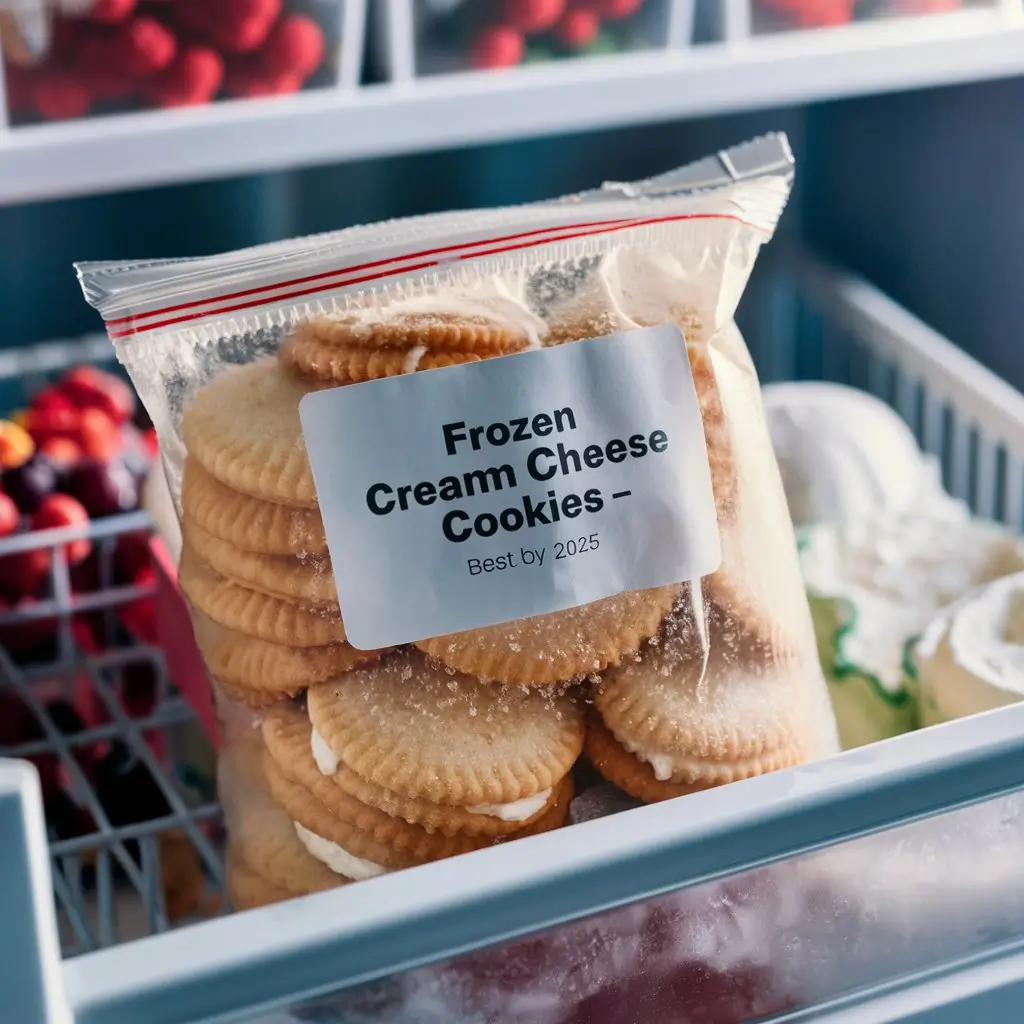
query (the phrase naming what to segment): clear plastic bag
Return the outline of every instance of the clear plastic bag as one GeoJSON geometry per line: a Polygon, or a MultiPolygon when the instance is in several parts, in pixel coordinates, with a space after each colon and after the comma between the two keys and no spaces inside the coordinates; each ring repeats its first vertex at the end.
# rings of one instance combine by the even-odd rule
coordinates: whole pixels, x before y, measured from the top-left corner
{"type": "Polygon", "coordinates": [[[78,266],[86,297],[98,310],[156,426],[184,538],[179,579],[223,717],[236,704],[252,714],[235,716],[221,774],[230,827],[229,871],[236,905],[252,906],[567,826],[573,792],[602,776],[636,801],[657,801],[810,760],[836,750],[835,727],[819,668],[788,512],[761,407],[757,376],[732,317],[761,244],[771,235],[788,195],[793,163],[784,138],[772,135],[640,184],[619,184],[549,203],[398,221],[194,260],[78,266]]]}

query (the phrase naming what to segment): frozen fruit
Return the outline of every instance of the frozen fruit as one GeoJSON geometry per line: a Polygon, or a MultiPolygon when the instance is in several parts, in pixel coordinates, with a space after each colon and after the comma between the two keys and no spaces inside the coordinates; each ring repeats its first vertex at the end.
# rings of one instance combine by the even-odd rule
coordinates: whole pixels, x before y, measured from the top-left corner
{"type": "Polygon", "coordinates": [[[209,47],[199,46],[187,46],[180,49],[172,63],[146,83],[146,91],[150,98],[160,106],[167,107],[187,106],[208,103],[215,97],[221,86],[224,74],[224,63],[219,53],[209,47]]]}
{"type": "Polygon", "coordinates": [[[29,515],[34,514],[44,498],[56,489],[58,482],[58,471],[50,460],[41,454],[36,454],[24,464],[4,472],[1,479],[4,492],[12,498],[22,513],[29,515]]]}
{"type": "Polygon", "coordinates": [[[82,449],[76,441],[66,437],[51,437],[41,444],[39,448],[40,454],[46,457],[57,469],[59,473],[66,472],[79,462],[84,456],[82,449]]]}
{"type": "Polygon", "coordinates": [[[556,24],[564,12],[566,4],[565,0],[502,0],[502,12],[505,22],[512,27],[526,34],[536,34],[548,31],[556,24]]]}
{"type": "Polygon", "coordinates": [[[555,29],[555,35],[562,44],[573,49],[586,47],[596,39],[600,28],[600,18],[594,11],[588,8],[579,7],[568,10],[561,19],[555,29]]]}
{"type": "MultiPolygon", "coordinates": [[[[72,496],[64,494],[51,494],[44,498],[31,521],[31,528],[37,531],[56,528],[89,524],[89,516],[82,504],[72,496]]],[[[92,549],[92,543],[87,537],[69,542],[62,547],[68,565],[73,566],[79,564],[88,557],[92,549]]]]}
{"type": "Polygon", "coordinates": [[[0,424],[0,469],[14,469],[26,463],[32,456],[35,450],[35,445],[30,434],[24,427],[4,419],[0,424]]]}
{"type": "Polygon", "coordinates": [[[150,546],[150,535],[142,530],[123,534],[118,537],[114,557],[114,581],[121,585],[130,585],[136,583],[144,576],[148,575],[152,567],[152,556],[150,546]]]}
{"type": "Polygon", "coordinates": [[[118,23],[127,19],[134,11],[137,5],[137,0],[94,0],[89,10],[89,16],[93,21],[105,23],[118,23]]]}
{"type": "MultiPolygon", "coordinates": [[[[293,74],[305,79],[318,69],[324,56],[324,37],[320,26],[310,17],[293,13],[283,18],[274,25],[259,55],[260,67],[273,76],[293,74]]],[[[548,0],[548,2],[560,2],[560,0],[548,0]]]]}
{"type": "Polygon", "coordinates": [[[136,400],[131,388],[119,378],[90,366],[80,366],[69,371],[60,379],[59,392],[79,409],[94,408],[101,409],[115,424],[122,424],[130,420],[135,412],[136,400]]]}
{"type": "Polygon", "coordinates": [[[212,40],[224,53],[235,54],[251,53],[259,49],[265,42],[282,9],[282,0],[225,0],[223,8],[209,26],[209,33],[212,40]]]}
{"type": "Polygon", "coordinates": [[[177,45],[175,35],[164,25],[152,17],[142,16],[133,19],[119,27],[114,38],[118,51],[118,61],[127,73],[133,76],[145,76],[161,70],[169,65],[174,57],[177,45]]]}
{"type": "Polygon", "coordinates": [[[58,68],[41,71],[32,86],[32,99],[33,105],[41,116],[50,120],[69,119],[85,115],[92,105],[93,97],[86,85],[74,73],[58,68]]]}
{"type": "Polygon", "coordinates": [[[474,41],[470,55],[471,66],[479,70],[509,67],[519,64],[523,58],[525,50],[525,42],[522,34],[512,27],[501,25],[487,28],[481,31],[474,41]]]}
{"type": "Polygon", "coordinates": [[[54,437],[75,437],[80,425],[80,411],[72,405],[65,405],[55,400],[51,400],[43,407],[29,409],[25,416],[25,428],[37,446],[54,437]]]}
{"type": "Polygon", "coordinates": [[[130,471],[119,461],[108,463],[93,459],[86,459],[70,475],[66,489],[82,503],[89,515],[99,517],[131,511],[138,506],[139,494],[138,484],[130,471]]]}
{"type": "Polygon", "coordinates": [[[617,20],[627,18],[636,12],[643,0],[589,0],[586,6],[591,7],[600,15],[611,20],[617,20]]]}
{"type": "Polygon", "coordinates": [[[4,493],[0,493],[0,537],[6,537],[16,532],[20,524],[21,514],[15,503],[10,496],[4,493]]]}
{"type": "Polygon", "coordinates": [[[30,404],[30,411],[51,413],[55,410],[58,416],[68,413],[75,413],[78,407],[64,391],[52,385],[43,389],[35,395],[30,404]]]}
{"type": "Polygon", "coordinates": [[[103,461],[110,461],[116,456],[121,446],[121,438],[117,427],[107,414],[97,408],[86,408],[81,411],[79,426],[76,438],[84,453],[89,457],[103,461]]]}
{"type": "MultiPolygon", "coordinates": [[[[49,575],[51,558],[49,550],[44,548],[34,548],[29,550],[0,557],[0,588],[5,593],[14,597],[32,597],[40,592],[49,575]]],[[[26,635],[20,638],[26,646],[34,645],[35,641],[27,635],[36,633],[25,623],[26,635]]],[[[12,627],[8,627],[0,639],[7,646],[11,645],[11,634],[18,632],[12,627]]]]}

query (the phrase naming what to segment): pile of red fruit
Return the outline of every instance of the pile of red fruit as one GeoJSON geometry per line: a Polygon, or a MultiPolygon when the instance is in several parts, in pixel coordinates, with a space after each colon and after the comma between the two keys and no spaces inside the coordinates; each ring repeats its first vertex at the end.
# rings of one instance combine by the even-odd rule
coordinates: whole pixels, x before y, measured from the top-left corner
{"type": "Polygon", "coordinates": [[[470,55],[470,64],[477,69],[497,68],[518,65],[527,56],[527,42],[539,37],[550,42],[558,49],[572,52],[586,49],[596,41],[604,23],[622,21],[635,15],[644,0],[502,0],[497,6],[500,14],[499,20],[484,27],[475,36],[470,55]]]}
{"type": "MultiPolygon", "coordinates": [[[[134,423],[137,407],[134,393],[121,379],[92,367],[84,366],[69,370],[58,382],[41,390],[27,408],[0,422],[0,538],[22,533],[85,524],[92,520],[138,509],[141,486],[157,453],[153,427],[134,423]]],[[[37,547],[0,557],[0,611],[23,609],[49,593],[53,552],[47,547],[37,547]]],[[[77,591],[97,590],[103,582],[98,555],[88,538],[71,540],[61,549],[70,569],[72,588],[77,591]]],[[[118,538],[113,568],[118,583],[132,583],[149,564],[148,536],[130,534],[118,538]]],[[[54,621],[30,619],[0,628],[0,642],[13,653],[33,648],[54,635],[54,621]]]]}
{"type": "Polygon", "coordinates": [[[233,97],[259,97],[295,92],[316,72],[324,59],[324,33],[312,17],[284,12],[284,0],[178,0],[158,2],[134,0],[95,0],[87,14],[79,18],[58,17],[54,23],[50,51],[42,65],[7,68],[7,101],[13,113],[34,115],[50,120],[83,116],[98,106],[140,103],[164,108],[209,103],[221,94],[233,97]]]}
{"type": "Polygon", "coordinates": [[[962,7],[962,0],[807,0],[806,0],[760,0],[761,5],[786,19],[789,24],[801,28],[813,28],[844,25],[856,19],[874,17],[880,14],[913,15],[947,12],[962,7]]]}

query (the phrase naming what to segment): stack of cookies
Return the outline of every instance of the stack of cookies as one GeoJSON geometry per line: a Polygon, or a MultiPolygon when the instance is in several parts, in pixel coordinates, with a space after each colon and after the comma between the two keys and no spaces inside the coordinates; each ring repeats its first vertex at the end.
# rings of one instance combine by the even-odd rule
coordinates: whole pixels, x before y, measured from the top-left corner
{"type": "MultiPolygon", "coordinates": [[[[236,906],[252,906],[409,867],[559,827],[566,822],[572,793],[571,773],[585,743],[583,698],[592,687],[594,707],[585,740],[591,761],[606,778],[641,800],[654,801],[797,763],[807,756],[806,678],[777,631],[758,629],[766,610],[724,569],[697,588],[684,584],[622,594],[574,609],[421,641],[397,650],[364,652],[347,643],[297,409],[307,391],[512,353],[538,344],[536,331],[487,313],[435,309],[319,320],[295,327],[276,356],[226,370],[195,395],[181,422],[186,450],[181,498],[183,545],[179,582],[192,607],[196,639],[220,696],[255,710],[261,723],[221,757],[222,797],[228,810],[230,890],[236,906]]],[[[735,460],[713,373],[692,350],[721,523],[737,519],[735,460]]]]}

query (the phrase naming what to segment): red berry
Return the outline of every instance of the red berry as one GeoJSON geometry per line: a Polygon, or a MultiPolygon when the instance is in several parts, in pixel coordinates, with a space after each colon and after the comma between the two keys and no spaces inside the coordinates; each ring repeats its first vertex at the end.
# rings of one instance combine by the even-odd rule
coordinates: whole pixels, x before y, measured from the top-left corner
{"type": "Polygon", "coordinates": [[[71,472],[66,489],[79,500],[91,516],[95,518],[131,511],[138,507],[139,493],[138,483],[130,471],[120,462],[105,463],[97,460],[85,460],[71,472]]]}
{"type": "Polygon", "coordinates": [[[8,536],[16,531],[20,523],[21,513],[13,500],[8,494],[0,493],[0,537],[8,536]]]}
{"type": "Polygon", "coordinates": [[[52,437],[39,446],[39,452],[43,455],[60,471],[66,471],[78,463],[84,455],[82,449],[76,441],[66,437],[52,437]]]}
{"type": "Polygon", "coordinates": [[[39,409],[30,409],[25,416],[25,429],[38,446],[53,437],[74,437],[80,428],[81,411],[73,407],[68,408],[55,404],[53,406],[39,409]]]}
{"type": "MultiPolygon", "coordinates": [[[[84,507],[74,498],[65,494],[50,494],[43,500],[31,521],[31,529],[42,530],[88,524],[89,517],[84,507]]],[[[87,537],[67,543],[63,549],[68,565],[73,566],[85,560],[92,550],[92,543],[87,537]]]]}
{"type": "Polygon", "coordinates": [[[502,15],[508,25],[528,35],[546,32],[554,26],[565,11],[566,0],[502,0],[502,15]]]}
{"type": "Polygon", "coordinates": [[[321,64],[324,54],[324,37],[321,28],[313,19],[303,15],[287,15],[273,27],[259,56],[260,68],[272,76],[291,74],[300,76],[303,80],[313,74],[321,64]]]}
{"type": "Polygon", "coordinates": [[[132,76],[146,76],[167,67],[174,58],[177,46],[175,36],[166,26],[153,18],[143,16],[134,19],[119,28],[117,34],[118,43],[121,48],[120,65],[132,76]]]}
{"type": "Polygon", "coordinates": [[[283,0],[222,0],[223,8],[216,19],[210,24],[209,31],[211,39],[224,53],[235,54],[250,53],[262,47],[281,12],[283,0]]]}
{"type": "Polygon", "coordinates": [[[484,29],[477,36],[473,44],[470,55],[470,63],[473,68],[480,70],[501,68],[515,66],[521,62],[525,53],[525,42],[522,34],[510,26],[500,25],[484,29]]]}
{"type": "Polygon", "coordinates": [[[49,120],[59,120],[80,117],[88,112],[92,103],[92,96],[86,85],[70,72],[59,69],[51,69],[38,77],[32,90],[33,104],[41,116],[49,120]]]}
{"type": "Polygon", "coordinates": [[[30,410],[49,413],[56,410],[56,415],[75,413],[78,408],[69,396],[55,386],[49,386],[37,393],[30,403],[30,410]]]}
{"type": "Polygon", "coordinates": [[[90,366],[80,366],[68,371],[59,381],[59,390],[77,409],[97,408],[104,412],[117,424],[125,423],[131,419],[135,410],[136,400],[131,388],[118,377],[90,366]]]}
{"type": "Polygon", "coordinates": [[[562,44],[571,48],[582,48],[591,44],[597,37],[600,27],[600,18],[593,10],[582,8],[574,8],[567,11],[560,21],[555,30],[555,35],[562,44]]]}
{"type": "Polygon", "coordinates": [[[154,102],[164,107],[188,106],[212,102],[220,88],[224,74],[224,65],[221,57],[215,50],[201,46],[187,46],[180,49],[172,64],[146,83],[146,92],[154,102]]]}
{"type": "MultiPolygon", "coordinates": [[[[0,557],[0,587],[5,593],[14,597],[30,596],[39,593],[47,579],[50,571],[50,553],[48,549],[37,548],[6,556],[0,557]]],[[[9,644],[9,637],[5,643],[9,644]]]]}
{"type": "Polygon", "coordinates": [[[600,15],[610,20],[620,20],[628,17],[635,13],[641,4],[642,0],[589,0],[587,6],[594,10],[600,15]]]}
{"type": "Polygon", "coordinates": [[[36,511],[44,498],[55,490],[58,484],[58,475],[56,467],[43,455],[38,454],[22,465],[4,472],[2,478],[3,488],[6,493],[16,504],[22,513],[30,515],[36,511]]]}
{"type": "Polygon", "coordinates": [[[112,460],[121,448],[121,438],[116,424],[106,413],[96,407],[81,410],[79,428],[75,439],[87,456],[106,462],[112,460]]]}
{"type": "Polygon", "coordinates": [[[296,74],[271,75],[262,71],[256,62],[249,58],[244,58],[233,62],[226,73],[224,87],[229,96],[240,98],[264,98],[298,91],[302,84],[301,80],[296,74]]]}
{"type": "Polygon", "coordinates": [[[90,19],[96,22],[109,23],[119,23],[127,19],[134,11],[138,0],[94,0],[89,12],[90,19]]]}

